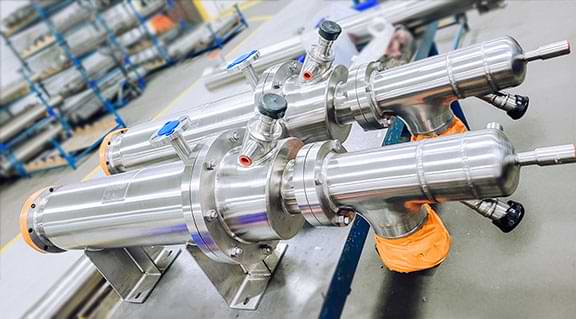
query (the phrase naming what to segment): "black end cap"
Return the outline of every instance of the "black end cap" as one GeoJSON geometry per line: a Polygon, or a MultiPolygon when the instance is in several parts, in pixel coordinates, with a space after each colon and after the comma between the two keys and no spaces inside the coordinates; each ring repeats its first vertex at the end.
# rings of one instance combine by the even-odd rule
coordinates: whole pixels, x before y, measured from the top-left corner
{"type": "Polygon", "coordinates": [[[523,117],[527,111],[529,104],[529,97],[525,96],[517,95],[515,95],[515,99],[516,107],[512,110],[507,112],[507,115],[511,118],[515,120],[517,120],[523,117]]]}
{"type": "Polygon", "coordinates": [[[319,35],[323,38],[328,41],[332,41],[336,40],[341,33],[342,32],[342,28],[336,22],[329,20],[325,20],[320,24],[319,29],[319,35]]]}
{"type": "Polygon", "coordinates": [[[261,102],[258,106],[259,112],[264,115],[276,120],[281,118],[284,116],[287,109],[287,103],[286,99],[282,96],[277,94],[269,93],[263,96],[261,102]]]}
{"type": "Polygon", "coordinates": [[[525,214],[525,209],[521,203],[510,200],[507,203],[510,207],[506,212],[505,216],[498,220],[494,220],[492,223],[498,227],[503,233],[508,233],[515,229],[519,225],[523,218],[525,214]]]}

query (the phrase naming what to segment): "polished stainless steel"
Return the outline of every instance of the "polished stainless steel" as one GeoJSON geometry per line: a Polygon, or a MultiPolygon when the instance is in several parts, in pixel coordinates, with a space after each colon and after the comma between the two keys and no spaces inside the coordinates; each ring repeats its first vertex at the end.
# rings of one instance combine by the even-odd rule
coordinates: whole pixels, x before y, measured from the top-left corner
{"type": "Polygon", "coordinates": [[[522,49],[515,40],[509,37],[505,37],[485,42],[438,56],[428,58],[381,72],[372,72],[368,87],[360,87],[359,91],[368,90],[375,108],[374,118],[381,118],[384,113],[394,113],[402,119],[413,134],[427,134],[440,132],[449,126],[453,118],[449,105],[452,101],[472,96],[481,96],[498,91],[502,89],[519,85],[524,80],[526,67],[522,59],[522,49]]]}
{"type": "MultiPolygon", "coordinates": [[[[392,1],[383,3],[374,9],[365,11],[336,21],[346,33],[350,34],[361,41],[365,41],[371,37],[369,26],[377,19],[383,19],[395,25],[405,25],[412,28],[424,25],[432,21],[463,13],[476,7],[482,12],[499,7],[504,2],[500,0],[442,0],[430,1],[410,0],[408,1],[392,1]]],[[[259,49],[261,56],[253,65],[256,71],[261,72],[272,65],[295,58],[305,53],[306,49],[301,39],[307,37],[303,35],[291,38],[267,47],[259,49]]],[[[207,70],[204,75],[205,84],[210,90],[240,79],[242,75],[238,72],[228,73],[224,66],[207,70]]]]}
{"type": "Polygon", "coordinates": [[[194,258],[195,262],[201,268],[231,309],[252,310],[256,310],[261,299],[268,285],[287,248],[287,244],[278,244],[275,249],[265,246],[262,248],[266,256],[261,262],[250,265],[238,265],[215,262],[205,256],[201,250],[193,246],[187,246],[187,249],[194,258]]]}
{"type": "Polygon", "coordinates": [[[180,248],[142,247],[132,247],[130,248],[122,248],[99,250],[86,250],[85,255],[87,257],[116,292],[124,301],[134,303],[143,303],[158,283],[163,273],[172,263],[176,259],[180,252],[180,248]]]}
{"type": "Polygon", "coordinates": [[[183,136],[183,132],[190,128],[191,122],[189,118],[185,116],[183,116],[178,119],[176,128],[172,128],[170,132],[162,132],[165,126],[172,124],[172,121],[167,122],[164,126],[154,133],[150,138],[150,144],[156,147],[170,145],[174,148],[175,152],[185,165],[193,165],[194,159],[194,152],[183,136]]]}
{"type": "MultiPolygon", "coordinates": [[[[436,135],[447,129],[453,122],[454,115],[448,105],[455,100],[471,96],[483,96],[510,87],[519,85],[525,78],[526,66],[521,47],[513,38],[505,37],[390,69],[383,69],[381,64],[374,62],[353,67],[349,76],[345,66],[334,66],[323,81],[301,82],[298,76],[302,66],[295,61],[285,62],[264,72],[254,93],[252,102],[257,101],[266,93],[282,94],[288,102],[288,109],[282,123],[285,136],[297,137],[306,143],[334,139],[345,141],[350,131],[352,122],[357,122],[366,130],[385,128],[391,115],[401,117],[413,134],[436,135]]],[[[176,159],[175,153],[169,148],[154,149],[146,141],[159,122],[132,127],[127,134],[114,137],[107,154],[110,172],[117,173],[146,165],[176,159]]],[[[204,106],[207,110],[200,115],[188,115],[200,127],[190,130],[185,137],[187,141],[196,140],[206,133],[244,126],[254,109],[233,103],[250,100],[250,93],[244,93],[220,102],[231,103],[228,121],[214,122],[222,120],[225,107],[216,102],[204,106]]]]}
{"type": "MultiPolygon", "coordinates": [[[[341,210],[354,210],[365,214],[379,207],[395,212],[386,215],[405,217],[398,213],[401,208],[409,210],[413,203],[456,201],[508,196],[517,188],[520,166],[565,164],[576,161],[575,145],[557,146],[517,154],[501,129],[487,129],[467,133],[343,154],[338,142],[324,142],[308,144],[301,149],[301,143],[294,139],[281,139],[273,155],[259,165],[248,168],[237,165],[240,141],[231,137],[244,131],[231,131],[214,138],[203,140],[194,165],[184,170],[182,163],[173,163],[86,182],[77,185],[56,187],[41,194],[31,207],[27,222],[32,234],[38,237],[39,247],[53,245],[53,249],[97,249],[186,243],[192,241],[210,257],[217,261],[247,264],[258,262],[259,250],[254,242],[271,241],[290,238],[302,227],[302,214],[312,225],[334,225],[333,217],[341,210]],[[294,168],[288,164],[294,158],[294,168]]],[[[395,237],[400,226],[390,223],[379,229],[387,236],[395,237]]],[[[417,224],[422,220],[416,218],[408,223],[417,224]]]]}
{"type": "Polygon", "coordinates": [[[523,58],[527,62],[535,60],[544,60],[560,56],[569,54],[571,52],[570,43],[567,41],[561,41],[553,43],[543,46],[539,47],[538,49],[531,51],[525,53],[523,58]]]}
{"type": "Polygon", "coordinates": [[[252,53],[247,58],[233,66],[229,66],[228,71],[232,73],[235,72],[240,71],[244,76],[247,81],[252,88],[255,89],[259,81],[259,77],[252,64],[260,57],[260,52],[256,50],[252,53]]]}
{"type": "Polygon", "coordinates": [[[318,43],[313,45],[306,55],[299,77],[301,81],[318,81],[324,78],[323,74],[330,70],[335,57],[332,48],[334,41],[325,40],[322,36],[318,36],[318,43]]]}
{"type": "Polygon", "coordinates": [[[561,164],[572,163],[576,162],[576,144],[566,144],[568,145],[563,145],[539,148],[535,149],[534,151],[518,153],[515,159],[516,164],[523,166],[533,165],[544,166],[561,164]]]}
{"type": "Polygon", "coordinates": [[[264,159],[267,154],[275,147],[277,140],[281,137],[283,132],[282,127],[278,121],[262,114],[258,114],[247,123],[247,134],[245,134],[244,138],[238,159],[240,165],[247,167],[257,164],[260,160],[264,159]]]}
{"type": "Polygon", "coordinates": [[[83,249],[107,280],[124,299],[133,302],[142,302],[158,282],[161,272],[147,252],[141,246],[175,244],[196,245],[188,249],[230,306],[246,309],[255,308],[278,262],[268,260],[280,257],[284,248],[277,248],[278,241],[293,238],[302,228],[305,218],[315,226],[348,225],[354,211],[371,223],[376,234],[388,238],[399,238],[416,231],[427,219],[422,204],[508,196],[514,192],[518,184],[520,166],[534,164],[561,164],[576,161],[573,144],[569,155],[566,147],[555,147],[517,154],[500,128],[489,128],[484,130],[355,152],[345,153],[337,140],[305,144],[294,138],[281,139],[264,161],[250,167],[239,166],[238,159],[244,129],[231,130],[197,143],[198,152],[193,163],[186,165],[175,163],[162,165],[69,186],[50,188],[37,195],[30,206],[23,209],[26,234],[38,248],[46,252],[57,252],[70,249],[83,249]]]}
{"type": "Polygon", "coordinates": [[[489,199],[485,200],[472,200],[462,201],[462,203],[477,212],[483,216],[492,220],[498,220],[506,216],[507,212],[510,208],[510,205],[504,201],[497,199],[489,199]]]}
{"type": "Polygon", "coordinates": [[[120,248],[142,246],[181,244],[191,241],[190,232],[187,228],[185,213],[183,207],[190,205],[184,202],[181,189],[188,182],[182,179],[184,166],[179,161],[165,165],[138,170],[104,179],[95,179],[76,185],[54,187],[52,192],[44,192],[34,204],[28,217],[28,226],[48,248],[63,249],[89,249],[120,248]]]}
{"type": "MultiPolygon", "coordinates": [[[[486,102],[491,104],[498,108],[503,110],[510,114],[518,110],[521,114],[526,111],[521,109],[527,107],[529,99],[528,97],[518,95],[496,92],[484,96],[478,97],[486,102]]],[[[516,120],[517,118],[512,117],[516,120]]]]}
{"type": "MultiPolygon", "coordinates": [[[[131,127],[122,137],[113,139],[106,155],[106,160],[111,173],[113,174],[143,167],[147,165],[173,161],[178,158],[172,146],[154,147],[150,145],[149,139],[152,134],[163,126],[167,119],[160,119],[131,127]]],[[[191,143],[211,134],[233,128],[244,127],[249,119],[253,117],[255,105],[253,95],[248,92],[243,92],[235,96],[228,97],[208,103],[193,109],[193,111],[174,115],[168,118],[173,119],[183,115],[189,116],[191,122],[190,129],[186,130],[183,135],[187,142],[191,143]]]]}
{"type": "Polygon", "coordinates": [[[322,180],[324,172],[322,170],[323,160],[329,154],[346,152],[339,142],[335,141],[325,141],[305,145],[298,154],[294,162],[293,167],[289,166],[287,168],[292,171],[292,177],[282,180],[289,185],[283,186],[286,205],[292,214],[301,213],[309,224],[316,226],[330,226],[339,225],[339,207],[327,197],[322,195],[326,193],[328,185],[322,180]],[[297,208],[291,203],[295,201],[297,208]]]}

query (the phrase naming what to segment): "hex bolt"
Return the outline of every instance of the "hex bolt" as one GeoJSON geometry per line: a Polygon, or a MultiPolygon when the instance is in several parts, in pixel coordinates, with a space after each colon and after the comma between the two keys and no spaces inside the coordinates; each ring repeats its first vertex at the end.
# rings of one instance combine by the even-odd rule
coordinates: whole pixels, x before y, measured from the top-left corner
{"type": "Polygon", "coordinates": [[[487,130],[488,129],[496,129],[502,131],[504,131],[504,127],[500,123],[496,122],[491,122],[486,125],[487,130]]]}
{"type": "Polygon", "coordinates": [[[240,136],[239,136],[238,132],[234,131],[230,137],[229,139],[232,143],[236,143],[240,140],[240,136]]]}
{"type": "Polygon", "coordinates": [[[210,160],[210,161],[205,162],[205,166],[207,170],[214,170],[216,166],[216,163],[214,161],[210,160]]]}
{"type": "Polygon", "coordinates": [[[232,252],[230,256],[236,258],[234,257],[238,257],[243,254],[243,249],[240,247],[234,247],[232,250],[232,252]]]}
{"type": "Polygon", "coordinates": [[[262,253],[267,256],[271,255],[273,252],[274,251],[272,247],[268,245],[266,245],[262,247],[262,253]]]}
{"type": "Polygon", "coordinates": [[[210,209],[207,213],[207,215],[206,216],[209,221],[213,221],[217,219],[218,218],[218,214],[216,210],[214,209],[210,209]]]}

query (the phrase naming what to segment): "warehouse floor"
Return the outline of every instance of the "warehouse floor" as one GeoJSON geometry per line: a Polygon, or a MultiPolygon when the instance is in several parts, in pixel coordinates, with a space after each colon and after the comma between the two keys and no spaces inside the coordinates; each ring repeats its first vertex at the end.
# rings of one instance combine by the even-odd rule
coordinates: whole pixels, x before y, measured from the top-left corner
{"type": "MultiPolygon", "coordinates": [[[[526,206],[528,215],[517,230],[509,234],[501,233],[487,221],[456,204],[445,205],[442,214],[453,238],[452,254],[443,265],[431,272],[409,275],[395,274],[382,269],[371,239],[367,241],[344,313],[344,317],[453,318],[517,317],[528,318],[567,318],[576,315],[576,233],[574,229],[576,222],[576,166],[547,168],[524,168],[520,186],[513,198],[526,206]]],[[[576,142],[576,110],[570,94],[576,89],[576,52],[569,56],[549,61],[530,63],[525,83],[511,92],[530,96],[531,105],[527,115],[520,121],[512,121],[501,112],[475,99],[465,100],[462,104],[473,130],[481,128],[491,120],[502,123],[508,136],[520,152],[534,147],[576,142]]],[[[512,35],[528,50],[550,42],[567,39],[576,44],[576,23],[573,19],[576,1],[508,1],[509,8],[480,17],[470,14],[471,31],[466,37],[464,45],[505,35],[512,35]]],[[[187,90],[200,77],[202,68],[209,63],[205,56],[164,71],[151,80],[143,96],[121,111],[128,124],[144,121],[160,114],[165,116],[175,104],[197,102],[181,100],[187,90]]],[[[0,243],[3,251],[14,242],[13,238],[18,234],[17,220],[21,204],[27,196],[35,190],[49,185],[76,182],[93,173],[99,159],[94,154],[74,172],[67,169],[47,172],[30,179],[22,179],[1,187],[0,243]]],[[[264,1],[245,10],[251,24],[250,30],[243,32],[225,47],[224,53],[232,53],[239,43],[286,3],[282,1],[264,1]]],[[[441,51],[447,51],[453,31],[440,33],[438,40],[441,51]]]]}

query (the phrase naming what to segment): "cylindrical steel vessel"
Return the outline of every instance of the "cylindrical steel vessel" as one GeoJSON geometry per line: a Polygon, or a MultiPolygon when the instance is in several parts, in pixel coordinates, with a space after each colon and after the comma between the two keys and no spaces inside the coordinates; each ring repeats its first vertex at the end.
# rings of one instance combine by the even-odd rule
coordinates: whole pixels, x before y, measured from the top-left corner
{"type": "Polygon", "coordinates": [[[327,189],[330,197],[337,205],[355,207],[358,203],[362,203],[375,199],[402,202],[411,201],[434,202],[457,201],[478,198],[500,197],[512,194],[518,185],[519,167],[514,163],[515,155],[513,147],[501,130],[489,129],[433,139],[425,140],[421,142],[403,143],[382,148],[350,153],[335,154],[327,159],[324,165],[327,189]]]}
{"type": "Polygon", "coordinates": [[[29,206],[24,206],[21,223],[28,225],[31,243],[42,250],[90,249],[179,244],[185,243],[191,240],[187,227],[183,210],[184,203],[182,195],[182,174],[184,167],[182,163],[176,162],[165,165],[139,170],[102,179],[96,179],[74,185],[63,186],[46,189],[32,197],[29,206]]]}
{"type": "Polygon", "coordinates": [[[507,88],[517,86],[523,82],[526,72],[526,64],[523,58],[523,51],[519,44],[513,39],[509,37],[502,37],[448,53],[441,56],[432,57],[388,70],[384,72],[374,72],[370,81],[371,96],[377,105],[379,113],[393,112],[407,122],[415,135],[435,131],[441,126],[449,121],[452,114],[445,111],[452,101],[472,96],[481,96],[507,88]],[[408,108],[404,105],[416,106],[408,108]]]}
{"type": "Polygon", "coordinates": [[[499,128],[478,131],[352,153],[339,153],[338,147],[318,148],[328,142],[308,144],[302,148],[302,143],[293,138],[278,140],[278,145],[261,165],[248,168],[239,166],[237,160],[241,145],[235,135],[243,132],[234,130],[200,142],[194,164],[172,163],[71,185],[46,189],[31,196],[23,206],[20,218],[21,232],[27,243],[37,250],[51,252],[73,249],[92,249],[179,244],[194,241],[208,256],[222,262],[253,262],[262,257],[260,244],[274,245],[275,240],[292,238],[303,225],[302,214],[307,219],[329,211],[342,209],[385,213],[385,209],[393,209],[400,219],[402,207],[408,208],[413,203],[457,201],[510,195],[518,186],[519,166],[564,164],[576,161],[576,150],[573,145],[544,148],[531,152],[516,154],[510,142],[499,128]]]}
{"type": "MultiPolygon", "coordinates": [[[[402,24],[411,27],[421,26],[433,21],[468,11],[482,3],[481,12],[499,6],[504,0],[479,1],[475,0],[441,0],[429,1],[411,0],[409,1],[393,1],[381,4],[378,8],[360,13],[337,21],[344,31],[360,39],[365,39],[369,36],[368,27],[376,17],[381,17],[393,24],[402,24]]],[[[260,49],[260,58],[253,63],[255,69],[260,72],[273,65],[283,61],[296,58],[305,53],[305,48],[300,37],[294,37],[270,46],[260,49]]],[[[211,89],[242,79],[241,71],[230,72],[224,68],[213,69],[211,73],[204,75],[204,80],[207,87],[211,89]]]]}
{"type": "MultiPolygon", "coordinates": [[[[101,163],[113,174],[143,167],[147,165],[176,160],[178,157],[171,146],[152,147],[148,141],[154,132],[164,125],[167,120],[155,120],[157,121],[143,123],[130,128],[127,132],[111,140],[110,145],[103,144],[101,163]]],[[[169,118],[175,118],[179,115],[187,115],[191,121],[191,128],[183,133],[187,142],[192,142],[210,134],[244,126],[253,115],[254,107],[253,95],[249,92],[242,92],[237,95],[228,97],[193,108],[192,111],[174,115],[169,118]]]]}

